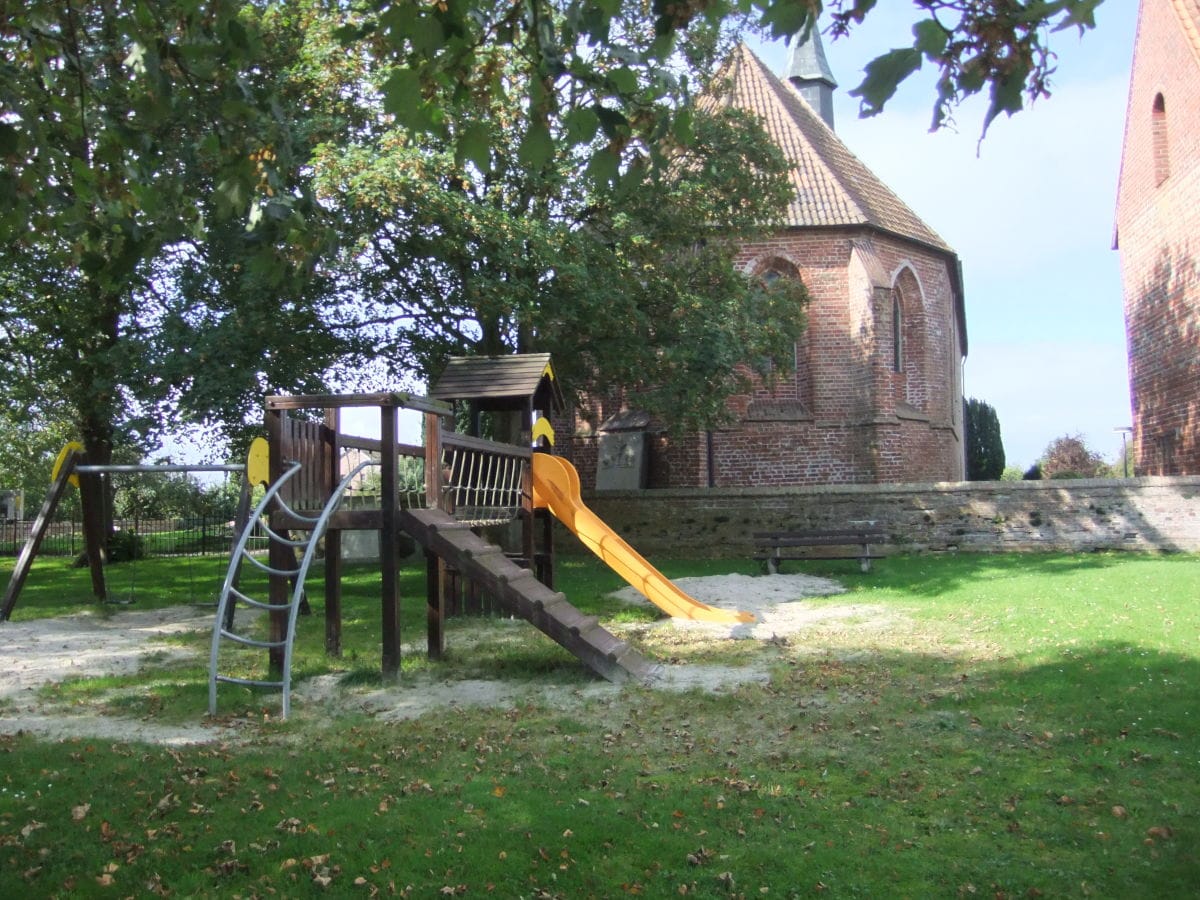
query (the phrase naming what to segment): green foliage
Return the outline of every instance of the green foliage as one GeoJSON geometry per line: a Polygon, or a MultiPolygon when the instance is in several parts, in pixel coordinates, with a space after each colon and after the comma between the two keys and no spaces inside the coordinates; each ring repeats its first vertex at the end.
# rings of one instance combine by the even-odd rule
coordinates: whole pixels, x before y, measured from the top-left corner
{"type": "MultiPolygon", "coordinates": [[[[355,251],[346,268],[375,346],[393,370],[437,374],[450,354],[549,350],[567,388],[582,392],[594,383],[625,385],[639,391],[638,404],[674,425],[711,420],[723,410],[723,398],[748,382],[740,364],[749,358],[785,371],[802,323],[803,288],[794,281],[767,287],[735,270],[730,236],[743,236],[777,221],[791,194],[785,164],[756,121],[736,112],[703,111],[690,105],[680,78],[669,96],[654,72],[636,71],[610,58],[610,79],[652,104],[675,105],[677,129],[655,136],[630,129],[588,93],[574,93],[536,69],[525,55],[504,47],[479,52],[465,78],[471,84],[504,75],[505,95],[489,95],[430,134],[414,136],[379,118],[340,143],[323,145],[315,159],[322,195],[345,210],[347,242],[355,251]],[[595,179],[597,160],[611,162],[603,178],[595,179]]],[[[428,88],[444,108],[455,106],[458,88],[428,88]]],[[[707,76],[712,55],[698,54],[693,77],[707,76]]],[[[387,66],[363,64],[385,85],[391,79],[387,66]]]]}
{"type": "Polygon", "coordinates": [[[1042,478],[1051,479],[1084,478],[1104,477],[1108,472],[1102,456],[1088,448],[1080,435],[1065,435],[1054,440],[1048,445],[1039,461],[1042,478]]]}
{"type": "MultiPolygon", "coordinates": [[[[395,375],[434,374],[449,353],[551,349],[577,388],[591,378],[645,390],[645,407],[666,415],[681,408],[697,422],[718,413],[721,396],[746,384],[739,360],[783,361],[800,324],[798,293],[781,296],[735,275],[721,236],[771,224],[788,186],[752,123],[698,113],[691,98],[727,48],[747,28],[782,36],[805,32],[828,5],[835,35],[846,34],[873,9],[875,0],[717,0],[705,3],[460,0],[438,3],[117,0],[102,4],[32,0],[7,7],[0,21],[0,313],[5,405],[35,412],[34,431],[68,422],[94,462],[107,462],[120,441],[144,447],[177,421],[239,430],[266,391],[318,389],[329,375],[353,381],[365,356],[382,355],[395,375]]],[[[990,90],[988,120],[1048,91],[1048,29],[1093,27],[1097,0],[984,5],[918,0],[913,42],[873,63],[860,90],[865,115],[880,110],[898,83],[926,62],[939,66],[935,126],[966,96],[990,90]]]]}
{"type": "Polygon", "coordinates": [[[144,538],[131,530],[115,530],[109,537],[108,544],[108,562],[113,563],[120,563],[143,559],[146,556],[144,538]]]}
{"type": "Polygon", "coordinates": [[[992,406],[974,398],[969,398],[965,403],[965,418],[967,479],[973,481],[1000,479],[1005,471],[1005,458],[998,416],[992,406]]]}
{"type": "Polygon", "coordinates": [[[170,426],[178,405],[196,421],[234,415],[247,407],[225,399],[292,379],[277,372],[301,370],[311,386],[331,354],[313,351],[312,299],[321,289],[311,276],[311,259],[322,250],[326,233],[298,174],[310,151],[295,139],[296,113],[278,76],[290,57],[277,19],[249,3],[220,0],[199,5],[151,0],[119,0],[105,4],[32,2],[0,20],[0,46],[8,63],[0,71],[0,107],[10,151],[0,183],[0,309],[7,327],[0,336],[0,356],[14,376],[4,393],[61,407],[93,463],[107,463],[121,441],[145,447],[170,426]],[[203,339],[219,342],[224,358],[211,360],[203,339]]]}
{"type": "MultiPolygon", "coordinates": [[[[26,515],[31,518],[35,515],[50,485],[53,465],[59,451],[73,437],[74,431],[60,407],[54,407],[47,413],[35,399],[26,403],[13,396],[11,402],[0,404],[0,488],[7,490],[20,490],[24,492],[26,515]]],[[[74,499],[73,491],[66,499],[69,505],[74,499]]]]}
{"type": "MultiPolygon", "coordinates": [[[[938,69],[931,130],[953,123],[953,110],[964,100],[985,90],[990,98],[982,133],[1001,114],[1012,115],[1029,102],[1050,96],[1050,78],[1054,72],[1056,58],[1050,47],[1050,34],[1072,28],[1081,35],[1095,26],[1095,10],[1103,0],[1055,0],[1021,3],[964,3],[959,0],[915,0],[913,5],[926,15],[912,27],[912,45],[889,51],[867,65],[863,82],[849,93],[860,98],[862,116],[878,115],[901,83],[928,62],[938,69]]],[[[874,8],[877,0],[834,0],[831,33],[836,37],[848,35],[874,8]]]]}

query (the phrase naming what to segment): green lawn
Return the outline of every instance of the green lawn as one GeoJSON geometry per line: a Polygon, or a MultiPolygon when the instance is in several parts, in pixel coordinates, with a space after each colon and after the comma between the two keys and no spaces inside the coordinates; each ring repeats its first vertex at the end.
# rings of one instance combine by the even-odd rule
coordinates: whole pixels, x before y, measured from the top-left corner
{"type": "MultiPolygon", "coordinates": [[[[771,681],[715,695],[629,688],[609,698],[488,709],[446,708],[412,721],[384,722],[346,707],[339,716],[298,706],[287,724],[261,713],[278,708],[275,698],[222,694],[222,715],[239,718],[242,740],[223,746],[169,748],[95,740],[45,742],[28,735],[0,735],[0,896],[243,895],[594,897],[988,896],[1191,897],[1200,890],[1200,744],[1192,714],[1197,713],[1200,557],[1091,554],[890,558],[864,576],[853,563],[826,563],[805,570],[842,580],[850,593],[811,602],[862,606],[857,617],[782,640],[728,649],[672,644],[671,659],[767,666],[771,681]]],[[[476,621],[453,623],[447,663],[428,663],[416,652],[407,654],[400,687],[489,676],[570,691],[589,682],[573,659],[531,629],[476,621]]],[[[201,721],[206,704],[203,666],[163,667],[129,678],[70,683],[47,696],[67,715],[97,711],[165,721],[201,721]]],[[[349,671],[348,698],[378,682],[376,575],[359,567],[347,574],[344,659],[323,657],[321,609],[301,624],[297,676],[349,671]]],[[[87,601],[87,576],[50,561],[37,566],[13,620],[72,611],[87,601]]],[[[559,585],[576,605],[616,623],[642,618],[603,596],[620,582],[598,563],[562,560],[559,585]]],[[[196,586],[175,561],[148,560],[133,580],[137,606],[188,602],[196,586]]],[[[755,570],[747,564],[656,560],[670,576],[755,570]]],[[[423,642],[423,607],[416,599],[404,605],[404,640],[423,642]]],[[[402,580],[406,597],[421,598],[421,574],[414,567],[402,580]]]]}

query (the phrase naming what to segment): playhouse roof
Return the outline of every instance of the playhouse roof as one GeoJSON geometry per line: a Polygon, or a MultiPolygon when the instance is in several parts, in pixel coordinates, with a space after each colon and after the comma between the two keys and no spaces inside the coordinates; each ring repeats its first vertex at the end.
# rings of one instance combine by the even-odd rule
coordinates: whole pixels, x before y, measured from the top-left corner
{"type": "Polygon", "coordinates": [[[550,353],[536,353],[501,356],[452,357],[442,374],[428,392],[430,398],[442,400],[477,400],[492,408],[522,406],[531,400],[536,408],[541,404],[548,406],[544,411],[563,408],[564,402],[551,362],[550,353]]]}
{"type": "Polygon", "coordinates": [[[780,79],[743,43],[738,46],[716,78],[723,87],[720,93],[707,94],[700,102],[712,108],[735,107],[758,114],[766,131],[791,164],[795,195],[787,211],[784,224],[791,227],[837,226],[869,226],[953,255],[952,248],[850,151],[834,131],[813,110],[793,85],[780,79]]]}

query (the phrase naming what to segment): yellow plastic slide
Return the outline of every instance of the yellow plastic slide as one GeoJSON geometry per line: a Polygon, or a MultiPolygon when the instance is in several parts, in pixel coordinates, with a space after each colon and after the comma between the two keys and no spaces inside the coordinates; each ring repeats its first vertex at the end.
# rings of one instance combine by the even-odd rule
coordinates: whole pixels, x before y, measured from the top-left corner
{"type": "Polygon", "coordinates": [[[725,624],[734,624],[754,621],[754,616],[749,613],[712,607],[696,600],[681,590],[651,565],[598,517],[583,504],[580,494],[580,481],[577,471],[569,461],[544,453],[534,453],[532,469],[535,506],[547,508],[597,556],[654,604],[671,616],[725,624]]]}

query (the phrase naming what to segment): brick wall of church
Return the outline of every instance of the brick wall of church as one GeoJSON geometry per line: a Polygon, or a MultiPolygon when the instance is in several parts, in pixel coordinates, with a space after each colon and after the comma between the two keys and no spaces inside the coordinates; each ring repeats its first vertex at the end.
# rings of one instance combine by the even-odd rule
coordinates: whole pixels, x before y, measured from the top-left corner
{"type": "Polygon", "coordinates": [[[1118,201],[1117,222],[1125,305],[1136,470],[1140,474],[1200,474],[1200,269],[1196,264],[1200,248],[1200,39],[1187,37],[1171,0],[1143,0],[1135,46],[1118,201]]]}
{"type": "MultiPolygon", "coordinates": [[[[915,245],[858,229],[828,230],[804,229],[745,245],[737,261],[750,273],[772,266],[794,269],[811,294],[806,331],[796,350],[796,373],[729,402],[737,426],[677,437],[659,433],[650,443],[649,487],[737,487],[959,480],[963,475],[961,379],[954,296],[945,258],[915,245]],[[904,294],[906,329],[900,371],[894,371],[891,324],[893,283],[907,270],[904,294]]],[[[596,438],[580,421],[560,424],[559,432],[575,436],[563,451],[575,461],[585,488],[595,484],[596,438]]],[[[619,409],[619,397],[598,398],[597,422],[619,409]]]]}

